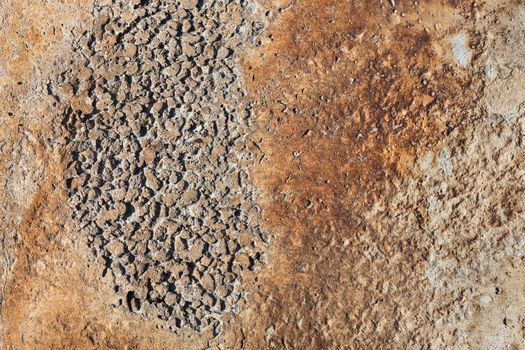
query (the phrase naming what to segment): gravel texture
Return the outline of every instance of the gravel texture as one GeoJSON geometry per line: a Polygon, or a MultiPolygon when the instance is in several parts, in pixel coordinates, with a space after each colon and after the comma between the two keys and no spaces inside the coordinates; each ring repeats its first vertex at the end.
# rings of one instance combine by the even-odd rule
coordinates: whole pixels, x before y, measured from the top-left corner
{"type": "Polygon", "coordinates": [[[268,238],[258,223],[258,208],[254,202],[254,188],[246,169],[256,160],[248,140],[252,107],[245,100],[234,58],[237,52],[250,43],[264,25],[255,19],[255,4],[248,1],[182,1],[179,6],[170,1],[119,1],[113,4],[95,7],[96,26],[78,39],[73,59],[78,66],[64,73],[59,89],[74,91],[75,102],[62,123],[70,134],[66,140],[73,156],[68,168],[72,174],[66,179],[74,223],[84,237],[103,274],[113,275],[114,290],[120,297],[118,304],[145,317],[157,317],[166,321],[166,327],[174,331],[187,327],[198,331],[211,326],[217,334],[220,329],[220,315],[237,311],[243,298],[242,275],[248,271],[257,271],[265,261],[268,238]]]}

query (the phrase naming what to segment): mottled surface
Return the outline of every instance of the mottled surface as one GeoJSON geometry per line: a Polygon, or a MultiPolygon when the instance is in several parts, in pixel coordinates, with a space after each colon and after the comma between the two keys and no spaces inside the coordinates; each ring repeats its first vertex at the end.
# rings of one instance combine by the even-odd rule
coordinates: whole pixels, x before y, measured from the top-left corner
{"type": "Polygon", "coordinates": [[[380,1],[181,1],[168,4],[152,1],[35,1],[11,0],[0,3],[0,120],[0,199],[1,231],[0,347],[8,349],[369,349],[525,349],[525,241],[524,237],[525,131],[525,5],[518,0],[380,1]],[[141,274],[139,261],[149,266],[141,274]]]}

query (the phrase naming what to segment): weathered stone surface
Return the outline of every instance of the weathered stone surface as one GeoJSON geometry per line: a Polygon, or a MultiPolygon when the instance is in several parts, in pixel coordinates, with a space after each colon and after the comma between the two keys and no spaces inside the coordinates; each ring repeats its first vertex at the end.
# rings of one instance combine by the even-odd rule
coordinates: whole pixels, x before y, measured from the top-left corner
{"type": "Polygon", "coordinates": [[[525,101],[525,6],[518,1],[292,1],[284,0],[216,1],[6,0],[0,4],[0,95],[2,126],[0,130],[0,348],[13,349],[149,349],[340,349],[344,348],[525,349],[524,248],[524,212],[525,155],[523,149],[525,101]]]}

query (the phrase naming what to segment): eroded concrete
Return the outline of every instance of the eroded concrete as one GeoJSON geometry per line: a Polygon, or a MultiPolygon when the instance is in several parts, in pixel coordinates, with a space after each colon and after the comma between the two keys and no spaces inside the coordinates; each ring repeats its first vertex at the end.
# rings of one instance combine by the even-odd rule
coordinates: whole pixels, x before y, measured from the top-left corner
{"type": "MultiPolygon", "coordinates": [[[[105,98],[104,87],[115,88],[122,74],[134,78],[165,75],[176,87],[160,86],[160,91],[173,91],[173,103],[193,109],[202,93],[170,68],[183,55],[203,58],[196,41],[181,40],[186,31],[204,33],[208,24],[189,23],[194,16],[182,16],[179,24],[176,13],[205,8],[198,1],[184,1],[166,9],[167,21],[160,20],[162,28],[175,24],[175,40],[187,45],[171,59],[125,45],[130,64],[118,64],[118,41],[112,42],[111,22],[118,32],[119,17],[131,19],[143,8],[159,6],[152,2],[28,2],[11,0],[0,5],[3,24],[0,43],[4,49],[0,60],[3,127],[0,131],[2,220],[2,346],[8,349],[62,348],[135,349],[275,348],[334,349],[345,348],[524,349],[522,284],[523,278],[523,86],[523,5],[518,1],[346,1],[259,1],[238,12],[233,4],[220,13],[218,23],[226,27],[257,17],[262,24],[233,43],[230,51],[215,49],[233,73],[234,83],[210,94],[206,107],[218,108],[217,93],[231,91],[224,98],[230,117],[237,106],[251,106],[244,122],[234,121],[225,127],[234,142],[214,155],[234,158],[225,162],[247,176],[235,202],[253,207],[245,216],[259,223],[264,236],[264,264],[229,281],[243,294],[240,305],[217,316],[222,327],[200,327],[187,316],[188,327],[182,332],[165,317],[162,298],[143,296],[140,310],[125,288],[145,282],[141,277],[120,280],[93,256],[92,247],[116,261],[132,250],[111,241],[124,242],[118,217],[105,219],[104,233],[85,231],[83,223],[97,222],[98,209],[77,206],[70,201],[84,188],[103,189],[111,181],[91,182],[89,168],[71,163],[91,141],[105,143],[106,136],[78,131],[89,118],[100,116],[100,125],[109,133],[125,134],[125,130],[104,121],[131,106],[130,92],[122,91],[122,101],[105,98]],[[75,88],[84,78],[100,82],[100,90],[75,88]],[[78,70],[82,66],[90,67],[87,76],[78,70]],[[151,310],[145,313],[143,305],[151,301],[151,310]],[[100,60],[114,64],[103,69],[100,60]],[[99,246],[95,237],[108,241],[99,246]],[[128,14],[120,8],[132,6],[128,14]]],[[[185,144],[204,135],[194,127],[161,133],[164,107],[146,103],[150,116],[161,123],[149,125],[161,148],[144,156],[177,152],[167,145],[173,137],[185,144]]],[[[178,226],[169,238],[179,235],[182,220],[201,220],[221,206],[208,201],[188,209],[183,197],[168,205],[165,217],[178,226]]],[[[135,188],[156,193],[180,181],[161,178],[166,171],[185,173],[181,157],[168,170],[154,162],[144,170],[145,185],[123,186],[126,193],[135,188]]],[[[139,40],[164,42],[163,31],[139,25],[139,40]]],[[[183,162],[201,170],[213,165],[199,157],[183,162]]],[[[245,231],[232,222],[226,232],[236,237],[245,231]]],[[[212,183],[186,178],[189,187],[212,183]]],[[[168,263],[177,268],[183,260],[168,257],[168,263]]],[[[228,243],[223,241],[224,257],[232,257],[228,243]]],[[[136,219],[147,230],[152,226],[147,219],[136,219]]],[[[95,158],[126,153],[96,153],[95,158]]],[[[138,118],[137,134],[147,122],[138,118]]],[[[168,95],[154,100],[171,104],[168,95]]],[[[100,208],[113,209],[108,200],[100,208]]],[[[134,210],[147,212],[147,204],[134,210]]],[[[223,139],[212,137],[211,145],[223,139]]],[[[143,238],[145,245],[156,240],[143,238]]]]}

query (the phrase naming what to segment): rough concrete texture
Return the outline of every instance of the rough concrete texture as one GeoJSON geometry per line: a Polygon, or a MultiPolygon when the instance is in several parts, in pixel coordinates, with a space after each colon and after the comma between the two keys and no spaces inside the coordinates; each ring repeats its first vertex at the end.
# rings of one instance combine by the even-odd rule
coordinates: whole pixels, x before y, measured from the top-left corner
{"type": "Polygon", "coordinates": [[[525,349],[525,150],[525,3],[519,0],[336,1],[332,0],[185,0],[175,1],[121,0],[4,0],[0,5],[0,231],[0,349],[525,349]]]}

